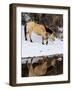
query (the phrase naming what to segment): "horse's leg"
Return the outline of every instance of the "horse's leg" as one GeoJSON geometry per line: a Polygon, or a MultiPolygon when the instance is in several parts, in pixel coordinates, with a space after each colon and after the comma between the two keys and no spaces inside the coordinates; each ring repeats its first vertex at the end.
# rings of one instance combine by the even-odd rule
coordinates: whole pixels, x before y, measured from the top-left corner
{"type": "Polygon", "coordinates": [[[48,43],[48,33],[46,33],[46,46],[48,43]]]}
{"type": "Polygon", "coordinates": [[[48,39],[46,39],[46,46],[48,43],[48,39]]]}
{"type": "Polygon", "coordinates": [[[44,46],[44,37],[42,37],[42,43],[44,46]]]}
{"type": "Polygon", "coordinates": [[[32,63],[33,59],[32,57],[31,60],[31,61],[29,69],[29,76],[34,76],[33,67],[32,63]]]}
{"type": "Polygon", "coordinates": [[[24,28],[25,40],[27,40],[27,35],[26,24],[25,24],[24,28]]]}
{"type": "Polygon", "coordinates": [[[31,42],[33,42],[31,38],[31,36],[32,32],[29,32],[30,43],[31,42]]]}

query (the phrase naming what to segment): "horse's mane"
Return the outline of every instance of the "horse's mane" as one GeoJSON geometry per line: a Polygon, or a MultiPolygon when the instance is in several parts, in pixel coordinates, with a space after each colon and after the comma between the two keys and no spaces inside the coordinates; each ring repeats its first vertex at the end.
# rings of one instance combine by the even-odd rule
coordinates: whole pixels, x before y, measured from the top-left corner
{"type": "Polygon", "coordinates": [[[46,32],[50,33],[51,35],[53,32],[49,27],[48,29],[45,25],[46,32]]]}

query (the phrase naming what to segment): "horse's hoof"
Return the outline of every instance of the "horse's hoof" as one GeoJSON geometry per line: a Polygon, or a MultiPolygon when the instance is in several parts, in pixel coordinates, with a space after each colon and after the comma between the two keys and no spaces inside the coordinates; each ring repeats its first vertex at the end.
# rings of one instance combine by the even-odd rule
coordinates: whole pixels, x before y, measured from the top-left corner
{"type": "Polygon", "coordinates": [[[33,42],[31,39],[30,42],[33,42]]]}
{"type": "Polygon", "coordinates": [[[48,45],[48,42],[45,44],[48,45]]]}
{"type": "Polygon", "coordinates": [[[43,45],[45,44],[43,43],[42,43],[43,45]]]}
{"type": "Polygon", "coordinates": [[[27,41],[27,37],[25,40],[27,41]]]}

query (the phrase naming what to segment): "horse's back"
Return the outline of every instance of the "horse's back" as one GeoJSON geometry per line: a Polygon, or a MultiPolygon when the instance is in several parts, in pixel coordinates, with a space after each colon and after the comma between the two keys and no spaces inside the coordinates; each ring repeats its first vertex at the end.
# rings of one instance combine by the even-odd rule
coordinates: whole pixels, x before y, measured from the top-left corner
{"type": "Polygon", "coordinates": [[[29,27],[33,27],[34,25],[34,23],[35,22],[31,21],[27,23],[28,28],[29,27]]]}
{"type": "Polygon", "coordinates": [[[38,35],[42,35],[46,32],[44,26],[39,24],[36,24],[33,29],[35,30],[32,30],[38,34],[38,35]]]}
{"type": "Polygon", "coordinates": [[[27,28],[31,28],[35,31],[44,31],[45,29],[43,25],[35,23],[36,22],[31,21],[27,23],[27,28]]]}

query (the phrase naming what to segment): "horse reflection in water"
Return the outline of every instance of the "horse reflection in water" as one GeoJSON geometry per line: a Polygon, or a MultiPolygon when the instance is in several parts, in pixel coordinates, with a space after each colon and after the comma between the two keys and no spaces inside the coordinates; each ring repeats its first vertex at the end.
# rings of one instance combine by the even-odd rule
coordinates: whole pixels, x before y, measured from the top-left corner
{"type": "Polygon", "coordinates": [[[43,45],[46,41],[46,44],[48,44],[48,38],[50,38],[54,41],[56,36],[55,35],[55,34],[52,30],[45,26],[41,24],[38,24],[33,21],[30,21],[26,23],[24,29],[25,36],[25,40],[27,40],[27,34],[28,34],[31,42],[33,42],[31,37],[32,33],[33,32],[42,37],[42,43],[43,45]]]}
{"type": "Polygon", "coordinates": [[[33,68],[32,60],[33,62],[33,58],[32,57],[31,62],[29,65],[27,61],[28,72],[29,71],[28,75],[29,77],[34,76],[42,76],[46,75],[48,69],[52,67],[55,67],[56,63],[56,60],[54,59],[50,62],[49,63],[47,59],[40,60],[42,61],[41,64],[39,64],[34,67],[33,68]]]}
{"type": "Polygon", "coordinates": [[[27,65],[27,66],[29,70],[29,75],[28,73],[29,78],[31,76],[40,76],[46,74],[47,70],[48,66],[47,68],[47,61],[46,61],[43,63],[39,65],[38,65],[34,68],[33,69],[32,60],[34,59],[31,59],[31,61],[30,65],[27,65]]]}

